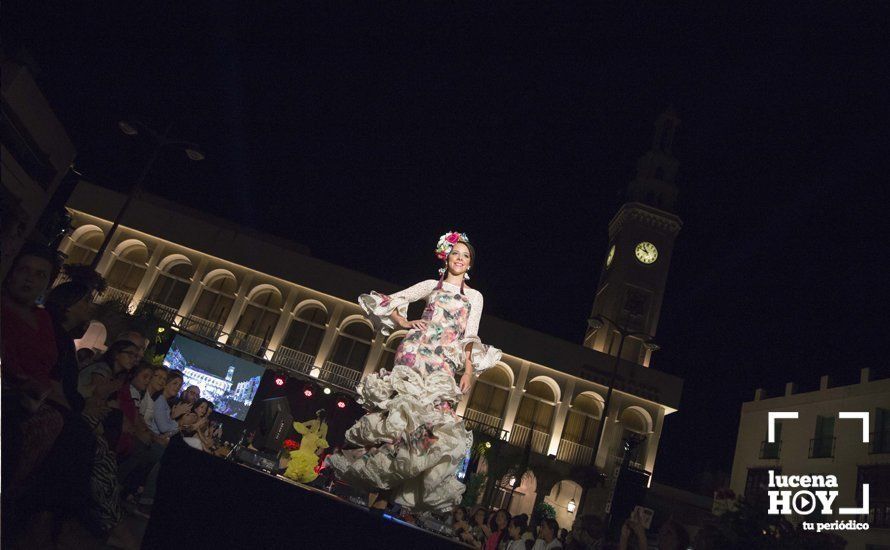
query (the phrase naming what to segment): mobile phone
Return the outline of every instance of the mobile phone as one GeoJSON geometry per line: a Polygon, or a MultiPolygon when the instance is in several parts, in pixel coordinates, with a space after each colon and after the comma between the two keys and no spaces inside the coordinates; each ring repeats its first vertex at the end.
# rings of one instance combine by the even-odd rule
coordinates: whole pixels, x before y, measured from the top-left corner
{"type": "Polygon", "coordinates": [[[645,529],[649,529],[654,515],[654,511],[652,509],[637,505],[630,516],[643,525],[645,529]]]}

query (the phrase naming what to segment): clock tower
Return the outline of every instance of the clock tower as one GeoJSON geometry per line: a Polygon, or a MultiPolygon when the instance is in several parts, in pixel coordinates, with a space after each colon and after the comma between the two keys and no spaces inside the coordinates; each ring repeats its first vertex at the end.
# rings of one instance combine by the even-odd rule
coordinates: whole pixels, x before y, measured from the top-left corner
{"type": "MultiPolygon", "coordinates": [[[[679,163],[672,155],[673,140],[680,121],[674,111],[669,109],[658,117],[651,149],[638,160],[636,178],[627,186],[626,201],[609,223],[609,243],[601,268],[600,280],[590,317],[601,315],[610,319],[630,332],[655,337],[675,238],[681,229],[682,221],[674,212],[677,190],[674,181],[679,163]]],[[[620,334],[611,323],[607,322],[598,330],[588,329],[583,345],[614,356],[619,346],[620,334]]],[[[651,351],[645,346],[642,337],[627,336],[623,344],[621,357],[649,367],[651,351]]]]}

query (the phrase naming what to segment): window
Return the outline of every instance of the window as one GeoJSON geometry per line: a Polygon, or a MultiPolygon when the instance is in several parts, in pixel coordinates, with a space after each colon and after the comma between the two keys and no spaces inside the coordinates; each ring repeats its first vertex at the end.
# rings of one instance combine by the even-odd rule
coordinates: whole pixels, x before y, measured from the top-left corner
{"type": "Polygon", "coordinates": [[[541,381],[529,383],[522,398],[516,418],[515,423],[542,432],[549,433],[554,409],[553,402],[554,396],[552,391],[548,385],[541,381]]]}
{"type": "Polygon", "coordinates": [[[337,341],[336,347],[332,356],[331,361],[354,370],[362,371],[370,349],[371,342],[373,338],[373,333],[371,329],[363,323],[359,322],[354,322],[342,329],[337,341]]]}
{"type": "Polygon", "coordinates": [[[234,303],[237,283],[233,275],[220,275],[204,286],[199,298],[191,314],[193,316],[205,319],[223,325],[234,303]]]}
{"type": "Polygon", "coordinates": [[[587,446],[593,446],[598,429],[601,403],[595,398],[586,394],[580,394],[573,402],[572,406],[567,415],[565,426],[562,436],[563,440],[587,446]]]}
{"type": "Polygon", "coordinates": [[[323,339],[326,327],[327,316],[323,309],[317,306],[309,306],[301,309],[291,324],[282,346],[313,356],[316,355],[323,339]]]}
{"type": "Polygon", "coordinates": [[[881,465],[859,466],[856,494],[857,504],[861,506],[862,502],[861,488],[864,483],[869,484],[869,507],[868,522],[872,528],[890,528],[890,463],[881,465]]]}
{"type": "Polygon", "coordinates": [[[148,258],[148,251],[144,245],[134,245],[121,252],[114,262],[106,278],[110,287],[129,292],[134,292],[141,282],[146,270],[146,266],[148,258]]]}
{"type": "Polygon", "coordinates": [[[385,346],[374,372],[384,369],[391,371],[394,365],[395,358],[398,348],[404,337],[394,337],[385,346]]]}
{"type": "Polygon", "coordinates": [[[811,441],[809,458],[829,458],[834,456],[834,430],[835,416],[821,416],[817,416],[815,435],[811,441]]]}
{"type": "Polygon", "coordinates": [[[509,377],[499,368],[495,367],[483,373],[476,381],[468,406],[472,410],[501,419],[509,396],[509,377]]]}
{"type": "Polygon", "coordinates": [[[190,286],[190,279],[193,272],[193,267],[187,263],[180,263],[159,274],[158,278],[153,287],[148,299],[153,302],[176,309],[178,309],[184,300],[190,286]]]}
{"type": "Polygon", "coordinates": [[[770,444],[766,435],[761,445],[760,459],[778,459],[779,457],[781,445],[781,438],[782,422],[775,422],[775,441],[770,444]]]}
{"type": "Polygon", "coordinates": [[[103,233],[97,229],[86,233],[80,236],[77,240],[73,242],[65,262],[67,264],[75,265],[82,264],[90,264],[93,260],[104,239],[103,233]]]}
{"type": "Polygon", "coordinates": [[[280,317],[282,301],[280,292],[274,289],[269,289],[257,293],[248,303],[235,329],[236,332],[261,338],[265,341],[269,340],[280,317]]]}
{"type": "MultiPolygon", "coordinates": [[[[758,508],[762,508],[766,506],[767,501],[768,481],[770,468],[749,468],[744,495],[746,501],[758,508]]],[[[776,476],[781,473],[781,469],[775,469],[776,476]]]]}
{"type": "Polygon", "coordinates": [[[869,452],[873,454],[880,453],[890,453],[890,409],[881,408],[877,408],[875,416],[875,430],[870,439],[869,452]]]}

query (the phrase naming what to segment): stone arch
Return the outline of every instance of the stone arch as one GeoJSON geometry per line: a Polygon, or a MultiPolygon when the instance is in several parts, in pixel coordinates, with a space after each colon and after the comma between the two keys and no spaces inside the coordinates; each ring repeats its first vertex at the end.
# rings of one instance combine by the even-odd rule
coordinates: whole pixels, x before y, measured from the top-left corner
{"type": "Polygon", "coordinates": [[[364,316],[359,314],[351,315],[343,319],[338,328],[338,331],[342,332],[345,328],[352,324],[357,323],[361,323],[365,325],[370,328],[373,333],[373,325],[364,316]]]}
{"type": "Polygon", "coordinates": [[[629,406],[622,410],[618,417],[620,421],[626,429],[645,435],[653,433],[654,423],[650,414],[642,407],[634,405],[635,406],[629,406]]]}
{"type": "Polygon", "coordinates": [[[314,299],[307,299],[298,303],[295,307],[293,311],[293,316],[298,317],[301,312],[305,309],[309,307],[316,307],[320,309],[324,312],[326,317],[330,315],[327,307],[324,303],[318,300],[314,299]]]}
{"type": "Polygon", "coordinates": [[[99,227],[95,225],[91,224],[86,224],[79,227],[72,232],[70,236],[71,240],[75,242],[79,242],[83,238],[87,236],[88,234],[96,232],[100,233],[104,237],[104,231],[99,227]]]}
{"type": "Polygon", "coordinates": [[[276,294],[279,299],[279,301],[282,300],[282,295],[281,290],[277,287],[273,285],[263,283],[265,284],[260,284],[252,288],[247,294],[247,300],[252,301],[258,296],[265,293],[270,292],[276,294]]]}
{"type": "Polygon", "coordinates": [[[114,254],[120,257],[132,251],[132,249],[138,247],[144,250],[147,257],[148,253],[148,246],[142,241],[138,239],[132,238],[131,239],[127,239],[119,243],[114,250],[114,254]]]}
{"type": "Polygon", "coordinates": [[[542,383],[549,387],[552,392],[553,396],[552,402],[559,403],[561,396],[561,389],[559,385],[553,378],[546,376],[537,376],[528,381],[526,385],[526,391],[531,384],[538,382],[542,383]]]}
{"type": "Polygon", "coordinates": [[[205,286],[209,286],[219,278],[229,278],[237,282],[237,278],[234,273],[227,269],[223,268],[218,268],[212,270],[205,275],[202,282],[205,286]]]}
{"type": "Polygon", "coordinates": [[[580,393],[575,396],[571,405],[572,409],[582,413],[589,414],[598,419],[602,417],[602,413],[604,409],[604,398],[599,394],[593,391],[588,390],[580,393]]]}
{"type": "Polygon", "coordinates": [[[552,487],[547,496],[544,497],[544,502],[551,505],[556,511],[556,519],[561,528],[571,529],[571,526],[578,514],[578,505],[580,504],[583,491],[581,485],[574,481],[569,479],[564,479],[555,483],[552,487]],[[570,501],[574,501],[575,507],[573,512],[568,511],[570,501]]]}
{"type": "Polygon", "coordinates": [[[178,253],[174,253],[167,256],[158,263],[158,269],[162,272],[166,272],[176,266],[184,264],[193,265],[192,261],[187,256],[178,253]]]}

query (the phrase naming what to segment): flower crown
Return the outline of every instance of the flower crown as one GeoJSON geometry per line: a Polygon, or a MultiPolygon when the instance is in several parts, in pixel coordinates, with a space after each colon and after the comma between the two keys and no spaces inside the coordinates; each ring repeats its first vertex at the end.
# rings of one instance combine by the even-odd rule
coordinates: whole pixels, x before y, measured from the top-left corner
{"type": "Polygon", "coordinates": [[[435,252],[437,257],[441,260],[445,260],[455,244],[459,242],[464,242],[469,243],[469,239],[465,233],[460,233],[451,231],[441,236],[438,241],[435,252]]]}

